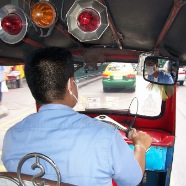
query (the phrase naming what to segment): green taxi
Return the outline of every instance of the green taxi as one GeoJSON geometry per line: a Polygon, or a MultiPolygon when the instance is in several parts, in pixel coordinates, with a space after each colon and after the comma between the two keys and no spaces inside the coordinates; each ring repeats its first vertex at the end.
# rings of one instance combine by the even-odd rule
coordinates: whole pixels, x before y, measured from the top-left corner
{"type": "Polygon", "coordinates": [[[112,62],[108,64],[105,70],[102,75],[102,77],[103,91],[106,92],[109,90],[114,89],[128,89],[132,91],[135,91],[136,85],[136,75],[134,71],[133,67],[131,63],[122,63],[112,62]]]}

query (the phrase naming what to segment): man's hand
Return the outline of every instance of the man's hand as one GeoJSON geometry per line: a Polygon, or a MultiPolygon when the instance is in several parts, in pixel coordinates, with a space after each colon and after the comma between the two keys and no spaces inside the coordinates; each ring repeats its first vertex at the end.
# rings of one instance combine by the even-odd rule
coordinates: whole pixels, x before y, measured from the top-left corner
{"type": "Polygon", "coordinates": [[[131,136],[134,146],[134,154],[142,170],[142,173],[144,173],[145,169],[145,156],[146,152],[150,147],[152,142],[152,138],[145,132],[139,131],[138,133],[135,128],[134,130],[133,128],[133,132],[132,137],[131,136]]]}
{"type": "Polygon", "coordinates": [[[132,137],[132,139],[134,146],[136,145],[140,145],[144,147],[146,148],[144,149],[149,149],[150,145],[151,147],[152,139],[146,132],[142,132],[142,131],[137,132],[136,129],[132,129],[134,130],[132,137]]]}

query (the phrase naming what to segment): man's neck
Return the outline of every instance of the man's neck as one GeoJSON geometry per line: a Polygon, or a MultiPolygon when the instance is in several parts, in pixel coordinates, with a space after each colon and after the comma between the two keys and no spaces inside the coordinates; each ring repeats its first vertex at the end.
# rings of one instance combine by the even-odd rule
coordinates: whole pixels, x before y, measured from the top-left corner
{"type": "Polygon", "coordinates": [[[70,99],[72,98],[68,96],[69,97],[65,96],[64,99],[61,99],[53,101],[52,104],[61,104],[66,105],[72,108],[74,107],[76,103],[74,103],[74,99],[70,99]]]}

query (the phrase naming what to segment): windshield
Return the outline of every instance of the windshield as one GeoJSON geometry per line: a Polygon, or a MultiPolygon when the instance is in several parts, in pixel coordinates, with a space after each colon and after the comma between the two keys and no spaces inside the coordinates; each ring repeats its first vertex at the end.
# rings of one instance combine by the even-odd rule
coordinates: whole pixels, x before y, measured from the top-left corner
{"type": "Polygon", "coordinates": [[[162,101],[159,85],[153,85],[143,79],[142,71],[142,67],[140,65],[129,63],[106,62],[103,64],[98,64],[97,68],[91,68],[91,70],[85,70],[83,67],[76,71],[75,76],[76,83],[78,86],[79,97],[78,98],[78,102],[74,109],[78,111],[86,111],[92,109],[100,109],[107,110],[105,109],[114,110],[123,110],[130,109],[130,113],[135,114],[136,112],[140,115],[149,116],[156,116],[160,114],[162,101]],[[134,100],[134,98],[138,98],[134,100]]]}
{"type": "MultiPolygon", "coordinates": [[[[153,85],[143,79],[142,67],[138,64],[126,63],[118,64],[111,62],[113,63],[108,63],[98,64],[97,67],[86,69],[82,67],[77,70],[75,74],[75,81],[78,86],[78,90],[79,94],[78,98],[78,102],[74,108],[77,111],[98,111],[97,114],[104,114],[106,110],[118,114],[124,114],[129,113],[128,110],[130,107],[130,113],[153,117],[160,115],[162,100],[160,90],[158,85],[153,85]],[[110,66],[118,68],[114,71],[110,71],[110,66]]],[[[32,96],[25,79],[24,74],[24,66],[18,65],[13,68],[9,67],[13,70],[7,70],[8,74],[6,82],[8,87],[8,91],[3,92],[3,98],[1,107],[1,111],[3,111],[6,117],[1,117],[1,137],[3,138],[6,131],[9,127],[20,121],[27,116],[36,112],[36,106],[34,98],[32,96]],[[21,79],[17,78],[19,75],[21,79]],[[18,74],[18,70],[21,72],[18,74]]],[[[1,170],[5,170],[1,161],[0,162],[1,170]]],[[[1,150],[0,155],[1,157],[1,150]]]]}

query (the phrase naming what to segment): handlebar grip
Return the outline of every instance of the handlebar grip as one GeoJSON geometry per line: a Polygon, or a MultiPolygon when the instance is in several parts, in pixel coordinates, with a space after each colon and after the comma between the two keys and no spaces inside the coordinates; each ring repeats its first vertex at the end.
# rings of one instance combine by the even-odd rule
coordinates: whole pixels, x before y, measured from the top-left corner
{"type": "Polygon", "coordinates": [[[126,133],[126,137],[130,139],[131,139],[134,132],[133,128],[129,128],[127,132],[126,133]]]}

